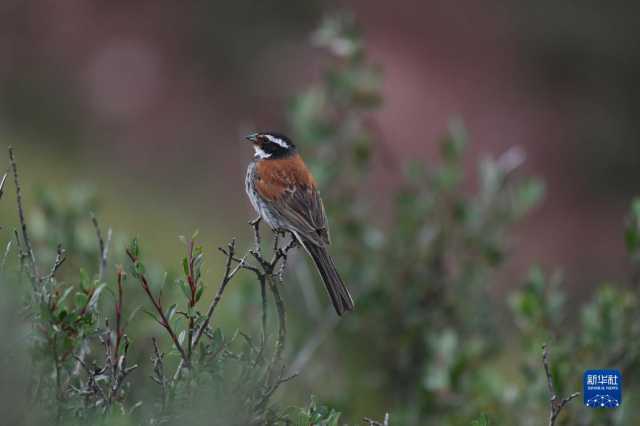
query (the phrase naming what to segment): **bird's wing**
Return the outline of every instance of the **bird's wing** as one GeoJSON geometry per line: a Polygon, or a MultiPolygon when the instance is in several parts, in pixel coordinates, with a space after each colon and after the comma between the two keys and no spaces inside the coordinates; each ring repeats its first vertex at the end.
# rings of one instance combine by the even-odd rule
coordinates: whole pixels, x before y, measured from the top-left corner
{"type": "Polygon", "coordinates": [[[300,158],[296,156],[292,159],[265,161],[263,166],[258,168],[259,179],[256,184],[257,192],[264,200],[278,215],[280,220],[288,226],[289,230],[298,234],[303,238],[317,245],[322,246],[329,244],[330,240],[326,216],[322,201],[313,178],[300,158]]]}
{"type": "Polygon", "coordinates": [[[273,203],[273,207],[288,223],[292,229],[305,239],[319,246],[323,246],[329,244],[330,240],[326,217],[323,204],[318,191],[314,188],[309,188],[293,187],[285,192],[284,196],[273,203]]]}

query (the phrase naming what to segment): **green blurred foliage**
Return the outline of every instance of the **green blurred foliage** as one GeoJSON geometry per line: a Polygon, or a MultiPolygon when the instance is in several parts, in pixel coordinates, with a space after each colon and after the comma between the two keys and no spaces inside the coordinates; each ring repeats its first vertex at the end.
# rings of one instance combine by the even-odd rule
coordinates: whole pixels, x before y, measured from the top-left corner
{"type": "MultiPolygon", "coordinates": [[[[502,305],[491,287],[513,248],[509,235],[512,226],[541,201],[544,191],[543,183],[518,172],[525,155],[517,148],[480,162],[474,190],[470,190],[462,160],[469,138],[459,121],[452,121],[449,133],[440,142],[440,164],[435,166],[414,162],[408,165],[400,188],[395,192],[391,218],[381,226],[371,205],[371,192],[360,190],[371,168],[373,152],[393,163],[392,151],[376,138],[366,114],[380,104],[380,70],[368,62],[364,42],[352,19],[343,17],[327,21],[314,40],[335,59],[324,80],[294,101],[291,114],[292,127],[330,196],[325,195],[340,267],[357,296],[357,313],[342,324],[327,344],[341,353],[340,382],[332,400],[348,414],[352,410],[380,415],[389,410],[396,424],[470,424],[482,411],[490,414],[474,422],[487,423],[491,417],[498,424],[538,424],[548,410],[545,377],[541,363],[542,345],[547,342],[553,349],[552,371],[561,395],[580,390],[583,370],[597,366],[623,369],[625,375],[637,374],[636,289],[603,284],[582,309],[581,318],[571,318],[577,307],[566,305],[567,296],[559,273],[548,278],[540,268],[533,268],[522,289],[509,296],[512,318],[518,328],[513,335],[503,325],[502,305]],[[356,74],[361,83],[352,82],[356,74]]],[[[612,415],[577,409],[575,401],[562,421],[575,419],[623,424],[635,415],[632,404],[612,415]]],[[[625,236],[632,258],[638,259],[640,209],[635,201],[625,236]]],[[[633,400],[634,390],[630,386],[625,392],[633,400]]],[[[336,365],[329,365],[326,371],[335,371],[336,365]]]]}
{"type": "Polygon", "coordinates": [[[303,408],[298,408],[296,407],[289,409],[291,425],[298,426],[316,425],[319,426],[339,426],[340,413],[326,406],[318,404],[315,397],[311,395],[311,400],[307,406],[303,408]]]}

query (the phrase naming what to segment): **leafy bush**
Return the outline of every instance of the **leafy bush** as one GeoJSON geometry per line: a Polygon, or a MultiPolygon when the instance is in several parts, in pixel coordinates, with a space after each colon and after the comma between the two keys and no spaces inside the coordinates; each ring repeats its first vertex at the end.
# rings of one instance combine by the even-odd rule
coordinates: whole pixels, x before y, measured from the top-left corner
{"type": "MultiPolygon", "coordinates": [[[[513,247],[508,235],[511,227],[542,199],[543,183],[518,172],[525,155],[514,147],[497,158],[480,161],[476,189],[470,192],[462,159],[469,139],[460,123],[453,120],[449,133],[439,142],[441,165],[434,166],[413,162],[405,166],[388,221],[379,221],[371,191],[361,190],[377,154],[387,164],[398,165],[391,148],[377,138],[366,113],[380,104],[380,70],[367,62],[364,43],[352,19],[329,20],[315,39],[336,59],[322,82],[296,99],[291,112],[292,126],[320,176],[323,188],[329,188],[328,206],[341,270],[347,271],[347,281],[357,292],[357,313],[332,334],[326,331],[337,324],[328,317],[321,319],[323,325],[302,345],[305,356],[296,366],[308,365],[310,351],[321,347],[317,340],[327,338],[333,347],[325,352],[340,352],[344,361],[334,402],[346,411],[363,405],[381,416],[388,410],[397,424],[468,424],[483,411],[489,415],[497,424],[537,424],[549,409],[545,401],[551,397],[541,361],[542,345],[548,342],[553,350],[552,376],[560,399],[580,389],[583,370],[598,367],[620,367],[625,377],[637,376],[637,270],[633,285],[626,289],[610,284],[601,285],[576,318],[557,274],[548,279],[540,269],[533,267],[524,286],[509,297],[511,312],[496,299],[496,274],[513,247]],[[516,322],[516,331],[500,325],[506,320],[516,322]],[[508,365],[520,358],[522,367],[508,365]]],[[[631,404],[613,416],[588,410],[572,410],[564,419],[579,418],[581,422],[607,421],[611,424],[626,424],[635,414],[631,404]]],[[[638,264],[640,245],[639,228],[640,204],[635,201],[625,236],[634,264],[638,264]]],[[[625,384],[625,394],[632,398],[638,390],[625,384]]]]}

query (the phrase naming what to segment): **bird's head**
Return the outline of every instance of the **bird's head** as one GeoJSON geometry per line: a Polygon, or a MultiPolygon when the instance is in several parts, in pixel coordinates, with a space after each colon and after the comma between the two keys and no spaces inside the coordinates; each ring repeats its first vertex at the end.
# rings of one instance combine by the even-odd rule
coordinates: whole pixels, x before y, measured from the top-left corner
{"type": "Polygon", "coordinates": [[[253,143],[256,158],[263,159],[267,159],[282,158],[295,153],[295,146],[288,137],[282,134],[274,132],[261,132],[257,133],[253,133],[245,137],[247,140],[253,143]]]}

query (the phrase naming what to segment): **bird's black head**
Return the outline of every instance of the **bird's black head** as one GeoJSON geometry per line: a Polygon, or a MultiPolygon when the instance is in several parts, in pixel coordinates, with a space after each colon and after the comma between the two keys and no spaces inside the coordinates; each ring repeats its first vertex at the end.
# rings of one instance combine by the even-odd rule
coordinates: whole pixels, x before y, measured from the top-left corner
{"type": "Polygon", "coordinates": [[[288,137],[282,134],[274,132],[261,132],[259,133],[254,133],[246,136],[246,139],[253,143],[256,158],[263,159],[272,159],[285,157],[294,153],[296,150],[295,146],[288,137]]]}

